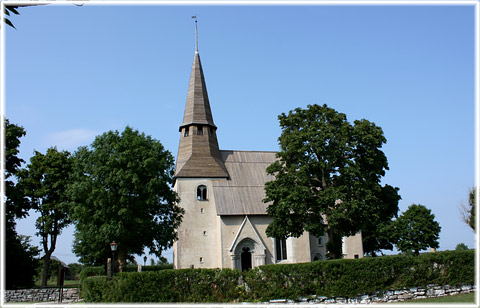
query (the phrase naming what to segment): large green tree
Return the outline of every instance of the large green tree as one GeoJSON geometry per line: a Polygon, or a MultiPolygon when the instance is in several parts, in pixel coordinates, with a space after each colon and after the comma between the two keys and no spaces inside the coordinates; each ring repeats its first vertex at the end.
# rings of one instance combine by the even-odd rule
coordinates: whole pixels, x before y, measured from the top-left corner
{"type": "Polygon", "coordinates": [[[5,267],[6,271],[5,275],[6,285],[6,289],[28,288],[34,286],[34,279],[38,262],[37,256],[39,252],[38,248],[30,244],[30,238],[17,234],[16,227],[16,219],[21,219],[28,215],[28,211],[31,207],[24,197],[23,192],[17,185],[16,178],[21,166],[24,161],[18,156],[21,139],[26,133],[23,127],[10,123],[8,119],[4,119],[5,143],[5,163],[4,168],[5,190],[5,213],[6,217],[5,232],[5,258],[6,262],[5,267]]]}
{"type": "Polygon", "coordinates": [[[19,172],[19,180],[18,185],[24,190],[24,194],[28,197],[30,205],[34,210],[40,214],[36,221],[37,234],[41,237],[44,255],[42,258],[44,262],[42,278],[42,288],[47,285],[48,274],[50,265],[50,259],[56,247],[57,238],[61,233],[63,229],[71,223],[68,212],[68,208],[69,204],[66,193],[67,187],[71,181],[71,177],[73,169],[73,160],[68,151],[59,151],[54,147],[48,149],[45,155],[36,150],[27,167],[19,172]]]}
{"type": "MultiPolygon", "coordinates": [[[[298,108],[278,117],[282,131],[279,141],[281,149],[277,154],[278,160],[267,168],[267,172],[275,176],[275,180],[267,183],[265,187],[266,195],[265,202],[270,202],[266,212],[274,219],[267,229],[267,234],[272,237],[300,236],[305,230],[317,236],[323,235],[327,232],[329,239],[327,246],[331,258],[339,257],[341,253],[341,238],[363,230],[365,238],[378,237],[381,232],[377,227],[390,221],[398,211],[398,189],[388,185],[380,185],[381,178],[388,169],[387,159],[380,148],[386,141],[381,128],[366,120],[354,121],[353,125],[347,121],[346,115],[324,105],[310,105],[305,109],[298,108]]],[[[368,240],[366,252],[384,249],[384,242],[368,240]]]]}
{"type": "Polygon", "coordinates": [[[440,225],[435,221],[435,217],[431,210],[422,205],[416,204],[412,204],[395,222],[394,235],[396,239],[396,247],[403,252],[409,252],[413,251],[418,256],[420,251],[429,248],[438,248],[439,244],[438,240],[441,229],[440,225]]]}
{"type": "Polygon", "coordinates": [[[160,142],[127,126],[122,133],[111,131],[96,137],[90,147],[82,147],[75,153],[76,161],[75,182],[70,191],[74,202],[73,213],[76,225],[74,251],[83,264],[103,264],[111,254],[109,243],[115,241],[118,245],[118,256],[123,266],[130,254],[142,254],[145,247],[149,248],[150,252],[160,256],[162,251],[172,246],[176,236],[175,230],[180,224],[183,211],[177,204],[177,197],[173,190],[174,160],[170,152],[164,149],[160,142]]]}

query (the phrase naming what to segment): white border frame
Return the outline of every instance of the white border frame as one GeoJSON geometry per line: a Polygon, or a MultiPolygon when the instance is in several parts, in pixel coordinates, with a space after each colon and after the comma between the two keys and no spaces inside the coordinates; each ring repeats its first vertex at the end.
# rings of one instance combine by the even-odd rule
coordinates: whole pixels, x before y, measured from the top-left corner
{"type": "MultiPolygon", "coordinates": [[[[479,230],[480,214],[478,210],[480,202],[480,193],[479,189],[480,181],[480,122],[480,96],[479,92],[480,70],[480,45],[479,41],[480,25],[479,19],[480,11],[478,0],[347,0],[297,0],[233,0],[229,1],[223,0],[155,0],[147,1],[143,0],[137,1],[128,0],[122,1],[115,0],[111,1],[107,0],[101,1],[97,0],[89,1],[67,1],[63,0],[55,1],[10,1],[0,0],[0,117],[1,121],[0,128],[0,141],[1,145],[0,154],[1,169],[0,176],[0,216],[0,276],[0,307],[44,307],[48,304],[5,304],[4,292],[5,284],[5,256],[4,252],[5,234],[5,219],[4,196],[5,188],[4,167],[5,130],[3,118],[5,114],[5,33],[4,11],[5,3],[12,5],[30,4],[34,3],[38,5],[46,4],[63,5],[67,4],[108,5],[221,5],[270,5],[315,6],[330,5],[341,6],[356,5],[360,6],[371,5],[393,6],[416,5],[430,5],[434,6],[443,5],[459,6],[463,5],[474,6],[475,12],[475,79],[475,172],[476,202],[477,209],[476,214],[477,229],[476,234],[476,304],[446,305],[450,307],[478,307],[480,303],[480,290],[478,290],[478,284],[480,280],[480,249],[479,230]]],[[[187,306],[200,307],[271,307],[271,304],[193,304],[189,305],[181,304],[80,304],[76,303],[73,307],[183,307],[187,306]]],[[[438,307],[438,304],[418,304],[414,305],[404,304],[399,305],[393,304],[375,304],[375,307],[438,307]]],[[[313,304],[295,304],[295,307],[311,307],[313,304]]],[[[344,307],[360,307],[364,305],[340,305],[344,307]]],[[[338,307],[338,305],[321,305],[325,306],[334,306],[338,307]]],[[[55,303],[55,306],[61,307],[63,306],[55,303]]]]}

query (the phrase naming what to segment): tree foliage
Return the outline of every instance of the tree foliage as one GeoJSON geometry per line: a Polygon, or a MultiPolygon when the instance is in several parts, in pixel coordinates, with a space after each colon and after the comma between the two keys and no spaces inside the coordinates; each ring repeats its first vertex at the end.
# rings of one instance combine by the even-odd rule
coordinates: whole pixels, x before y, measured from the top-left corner
{"type": "Polygon", "coordinates": [[[468,203],[467,205],[462,202],[459,207],[460,212],[462,220],[466,224],[475,232],[476,209],[476,189],[475,187],[471,189],[470,188],[468,195],[468,203]]]}
{"type": "Polygon", "coordinates": [[[107,258],[111,256],[109,243],[113,241],[118,243],[118,256],[124,265],[129,254],[142,254],[145,247],[149,248],[150,252],[160,256],[162,251],[172,246],[176,236],[175,230],[181,222],[183,210],[176,205],[177,197],[172,189],[174,169],[174,159],[170,152],[164,149],[160,142],[127,126],[122,133],[113,130],[96,137],[90,147],[80,147],[76,153],[75,182],[70,191],[74,203],[73,214],[76,224],[74,251],[82,263],[92,265],[104,264],[107,258]]]}
{"type": "Polygon", "coordinates": [[[30,204],[26,200],[22,189],[17,184],[15,180],[17,175],[24,160],[18,156],[20,143],[21,143],[20,138],[26,135],[24,128],[15,124],[11,123],[6,118],[4,123],[5,127],[5,184],[5,206],[6,212],[7,228],[11,229],[15,229],[15,219],[22,218],[28,215],[28,212],[30,208],[30,204]]]}
{"type": "Polygon", "coordinates": [[[16,176],[20,169],[21,165],[24,161],[18,156],[19,152],[20,140],[26,133],[23,127],[10,123],[8,119],[4,119],[5,137],[5,163],[4,167],[5,189],[5,197],[4,201],[6,218],[5,235],[5,258],[6,262],[5,267],[6,271],[5,275],[6,285],[6,289],[28,288],[33,286],[38,261],[36,257],[39,253],[38,248],[30,244],[30,238],[17,234],[15,220],[27,216],[30,207],[23,195],[23,191],[18,186],[16,182],[16,176]]]}
{"type": "Polygon", "coordinates": [[[45,155],[36,150],[27,167],[19,172],[19,187],[23,189],[25,196],[28,197],[31,208],[40,214],[36,222],[37,235],[41,237],[44,255],[42,258],[44,261],[44,268],[42,278],[42,287],[47,285],[48,274],[50,263],[50,258],[56,247],[57,238],[64,228],[71,223],[68,212],[69,205],[66,193],[67,187],[71,181],[71,176],[73,169],[73,161],[68,151],[59,151],[54,147],[48,149],[45,155]]]}
{"type": "Polygon", "coordinates": [[[440,225],[435,220],[435,215],[428,209],[425,206],[417,204],[412,204],[395,222],[394,235],[396,239],[396,245],[399,250],[403,252],[413,251],[417,256],[420,251],[430,247],[434,248],[438,248],[439,244],[438,240],[441,229],[440,225]]]}
{"type": "Polygon", "coordinates": [[[473,229],[471,230],[475,231],[476,225],[475,226],[476,216],[476,189],[474,188],[470,191],[469,196],[469,207],[470,207],[469,211],[468,220],[468,225],[473,229]]]}
{"type": "Polygon", "coordinates": [[[275,180],[267,183],[265,187],[266,195],[265,202],[270,202],[267,211],[274,221],[267,227],[267,234],[272,237],[300,236],[305,230],[319,237],[327,232],[329,236],[328,247],[332,256],[339,256],[341,247],[340,241],[342,236],[352,235],[361,229],[366,240],[366,253],[389,247],[390,240],[384,230],[377,227],[389,222],[398,213],[398,189],[388,185],[381,186],[380,181],[388,167],[387,158],[380,149],[386,141],[381,128],[366,119],[354,121],[353,125],[347,121],[346,115],[326,106],[310,105],[305,109],[296,108],[287,115],[283,113],[279,117],[282,133],[279,140],[281,151],[277,154],[278,160],[267,168],[267,172],[275,176],[275,180]],[[384,237],[379,241],[380,234],[384,237]]]}
{"type": "Polygon", "coordinates": [[[16,234],[17,233],[7,230],[6,234],[5,253],[6,263],[5,267],[6,287],[7,290],[30,288],[34,286],[37,269],[39,262],[38,256],[41,250],[30,244],[30,237],[16,234]]]}
{"type": "Polygon", "coordinates": [[[10,21],[8,17],[6,17],[6,16],[10,16],[10,12],[11,13],[18,15],[19,15],[18,11],[17,10],[19,6],[17,5],[13,6],[11,5],[5,5],[4,8],[4,14],[5,14],[4,18],[4,22],[11,27],[15,29],[16,29],[12,22],[10,21]]]}

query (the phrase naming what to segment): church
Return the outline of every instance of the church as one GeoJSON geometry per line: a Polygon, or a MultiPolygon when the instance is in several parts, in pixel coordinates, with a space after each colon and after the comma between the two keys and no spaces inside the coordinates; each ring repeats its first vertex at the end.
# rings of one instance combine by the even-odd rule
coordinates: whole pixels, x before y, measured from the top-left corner
{"type": "MultiPolygon", "coordinates": [[[[276,151],[250,151],[220,150],[216,134],[217,128],[214,123],[198,49],[198,39],[196,39],[195,50],[183,120],[179,128],[180,140],[176,163],[174,190],[180,198],[179,206],[185,210],[183,220],[178,230],[178,238],[173,247],[173,261],[175,269],[190,268],[228,268],[246,270],[260,265],[284,263],[302,263],[325,259],[327,236],[316,237],[306,232],[298,238],[277,239],[268,237],[265,231],[272,219],[266,212],[267,204],[262,201],[265,197],[264,184],[274,178],[266,173],[266,168],[276,160],[276,151]]],[[[343,258],[361,258],[363,253],[361,232],[354,236],[343,238],[343,258]]]]}

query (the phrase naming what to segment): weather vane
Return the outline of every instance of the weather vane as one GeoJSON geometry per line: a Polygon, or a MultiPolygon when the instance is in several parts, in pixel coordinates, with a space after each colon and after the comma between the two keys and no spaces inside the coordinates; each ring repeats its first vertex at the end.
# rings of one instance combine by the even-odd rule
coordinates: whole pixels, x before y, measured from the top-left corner
{"type": "Polygon", "coordinates": [[[193,18],[191,19],[195,19],[195,52],[198,53],[198,37],[197,20],[197,16],[195,15],[191,17],[193,18]]]}

